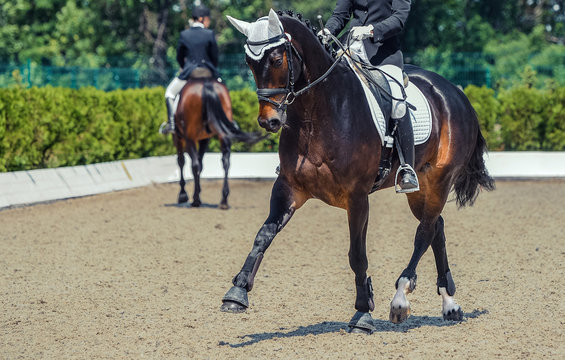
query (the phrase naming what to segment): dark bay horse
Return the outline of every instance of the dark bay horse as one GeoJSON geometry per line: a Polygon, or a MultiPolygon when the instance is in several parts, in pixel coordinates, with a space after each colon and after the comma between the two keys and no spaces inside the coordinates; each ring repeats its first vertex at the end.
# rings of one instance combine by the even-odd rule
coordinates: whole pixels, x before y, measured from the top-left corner
{"type": "MultiPolygon", "coordinates": [[[[350,236],[349,263],[355,275],[356,292],[355,313],[350,323],[351,331],[370,333],[375,330],[370,314],[374,307],[371,279],[367,275],[368,263],[366,247],[369,207],[368,197],[377,174],[381,151],[381,141],[371,118],[370,110],[360,82],[344,61],[336,62],[323,47],[311,27],[290,14],[277,14],[271,10],[269,16],[250,23],[227,17],[234,26],[248,38],[246,47],[247,61],[255,77],[260,103],[258,123],[269,132],[276,132],[281,129],[279,150],[280,173],[273,186],[268,217],[256,236],[253,246],[241,270],[233,279],[233,286],[223,298],[222,311],[243,312],[248,306],[248,292],[252,289],[255,276],[264,254],[276,235],[308,199],[315,198],[347,211],[350,236]]],[[[420,222],[415,234],[413,255],[395,284],[396,290],[390,306],[390,320],[395,323],[402,322],[409,316],[410,308],[406,295],[416,288],[416,268],[421,257],[431,245],[436,260],[438,293],[443,298],[443,319],[461,321],[464,313],[454,300],[455,286],[448,263],[442,211],[453,189],[459,206],[472,205],[481,188],[494,190],[494,181],[488,174],[482,157],[487,148],[474,110],[462,91],[437,74],[407,65],[406,70],[411,80],[426,96],[432,111],[432,130],[428,141],[416,147],[416,169],[420,184],[420,191],[406,194],[412,213],[420,222]]],[[[391,175],[379,189],[389,188],[395,184],[391,175]]],[[[398,157],[393,162],[392,174],[399,167],[398,157]]]]}
{"type": "Polygon", "coordinates": [[[189,198],[185,190],[185,184],[183,169],[185,163],[184,152],[187,152],[191,159],[194,182],[194,190],[192,206],[197,207],[201,206],[200,191],[200,174],[202,170],[202,161],[211,137],[218,136],[221,145],[222,157],[222,164],[225,172],[220,209],[229,209],[227,198],[229,194],[228,175],[232,140],[252,143],[257,141],[261,138],[256,134],[243,132],[233,121],[231,101],[227,87],[212,77],[205,77],[201,78],[191,78],[182,89],[178,106],[175,116],[175,132],[173,140],[177,150],[177,159],[180,170],[180,192],[178,196],[178,203],[187,203],[189,198]]]}

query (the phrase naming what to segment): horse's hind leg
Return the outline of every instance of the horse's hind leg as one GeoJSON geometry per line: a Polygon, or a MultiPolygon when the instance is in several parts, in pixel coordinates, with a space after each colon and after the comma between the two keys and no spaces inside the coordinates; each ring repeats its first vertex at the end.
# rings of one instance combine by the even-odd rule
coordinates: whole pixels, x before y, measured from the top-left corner
{"type": "Polygon", "coordinates": [[[436,224],[436,233],[431,245],[433,250],[438,274],[437,285],[438,294],[442,296],[443,303],[442,310],[444,320],[461,321],[463,318],[463,313],[459,305],[455,302],[453,297],[456,289],[450,271],[448,263],[446,248],[446,242],[444,230],[444,219],[440,216],[436,224]]]}
{"type": "Polygon", "coordinates": [[[180,187],[180,191],[178,197],[178,203],[181,204],[188,202],[188,195],[185,190],[185,185],[186,183],[184,177],[184,169],[185,161],[184,152],[181,145],[177,149],[177,161],[180,171],[180,179],[179,183],[180,187]]]}
{"type": "Polygon", "coordinates": [[[201,190],[200,181],[200,175],[202,171],[203,167],[203,157],[208,148],[209,138],[198,141],[198,154],[197,161],[192,160],[192,167],[195,184],[192,206],[194,207],[198,207],[201,205],[200,194],[201,190]]]}
{"type": "Polygon", "coordinates": [[[220,209],[228,209],[229,207],[227,199],[229,194],[228,174],[230,165],[231,142],[229,138],[223,138],[220,140],[221,144],[222,158],[222,163],[225,175],[224,174],[224,179],[222,191],[222,199],[220,205],[220,209]]]}
{"type": "Polygon", "coordinates": [[[196,148],[196,144],[191,140],[187,141],[187,152],[191,159],[192,170],[194,182],[194,189],[193,200],[191,206],[195,207],[199,207],[201,205],[200,196],[201,189],[200,186],[200,175],[202,167],[201,162],[201,158],[196,148]]]}
{"type": "Polygon", "coordinates": [[[394,323],[399,323],[405,321],[410,314],[410,305],[406,295],[415,290],[417,276],[415,271],[419,261],[430,245],[435,235],[435,222],[421,221],[416,232],[414,243],[414,250],[410,261],[407,267],[401,274],[396,283],[396,292],[391,302],[390,309],[390,321],[394,323]]]}

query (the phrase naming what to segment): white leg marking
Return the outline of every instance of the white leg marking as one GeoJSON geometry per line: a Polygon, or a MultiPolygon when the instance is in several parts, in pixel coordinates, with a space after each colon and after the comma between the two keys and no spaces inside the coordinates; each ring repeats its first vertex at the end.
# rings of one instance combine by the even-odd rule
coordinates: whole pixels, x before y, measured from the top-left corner
{"type": "Polygon", "coordinates": [[[410,279],[403,277],[398,280],[398,285],[397,290],[395,294],[391,303],[391,308],[409,308],[410,306],[409,302],[407,299],[406,295],[410,293],[410,279]]]}
{"type": "Polygon", "coordinates": [[[400,323],[404,321],[409,317],[410,313],[410,304],[407,299],[406,295],[411,292],[410,287],[410,279],[403,277],[398,280],[397,290],[394,296],[390,306],[390,313],[389,318],[391,322],[396,323],[400,323]]]}
{"type": "Polygon", "coordinates": [[[446,288],[442,287],[439,287],[439,292],[442,298],[443,303],[442,306],[443,311],[442,311],[444,318],[449,317],[449,315],[460,312],[461,310],[460,306],[456,303],[453,296],[448,295],[446,288]]]}

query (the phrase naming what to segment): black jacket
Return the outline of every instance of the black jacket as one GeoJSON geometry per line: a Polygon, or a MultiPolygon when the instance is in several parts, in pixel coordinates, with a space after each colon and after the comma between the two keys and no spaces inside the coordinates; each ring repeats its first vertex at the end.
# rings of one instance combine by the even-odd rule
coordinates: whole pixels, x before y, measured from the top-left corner
{"type": "Polygon", "coordinates": [[[374,65],[391,64],[403,68],[403,58],[401,50],[399,35],[403,29],[409,14],[411,5],[411,0],[337,0],[335,10],[325,26],[333,35],[337,36],[344,28],[352,15],[351,27],[373,25],[373,38],[365,39],[364,43],[369,61],[374,65]]]}
{"type": "Polygon", "coordinates": [[[177,60],[182,69],[179,78],[183,80],[188,79],[191,73],[196,67],[201,66],[207,67],[211,70],[215,77],[219,76],[217,68],[218,64],[218,49],[214,34],[212,30],[194,26],[181,32],[177,49],[177,60]]]}

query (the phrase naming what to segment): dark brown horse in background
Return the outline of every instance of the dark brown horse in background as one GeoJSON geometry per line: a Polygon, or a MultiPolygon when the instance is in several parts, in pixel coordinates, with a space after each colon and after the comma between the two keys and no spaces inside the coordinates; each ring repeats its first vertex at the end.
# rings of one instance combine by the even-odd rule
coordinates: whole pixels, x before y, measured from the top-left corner
{"type": "Polygon", "coordinates": [[[231,102],[227,87],[212,77],[204,77],[202,78],[191,78],[182,89],[178,106],[175,116],[175,133],[172,138],[177,149],[177,161],[180,168],[180,192],[178,196],[178,203],[187,203],[189,198],[185,190],[185,183],[183,169],[185,162],[184,152],[187,152],[191,159],[194,182],[194,192],[192,206],[197,207],[201,206],[200,191],[200,174],[202,170],[202,161],[211,137],[215,136],[219,138],[222,154],[222,164],[225,172],[220,209],[229,209],[227,198],[229,194],[228,175],[230,165],[231,141],[243,141],[249,143],[257,142],[260,138],[257,134],[247,133],[240,130],[233,120],[231,102]]]}
{"type": "MultiPolygon", "coordinates": [[[[223,298],[222,311],[242,312],[249,306],[247,293],[252,289],[255,276],[264,254],[276,235],[308,199],[316,198],[347,211],[350,236],[349,263],[355,274],[357,312],[350,322],[351,331],[372,333],[375,329],[370,313],[374,308],[373,293],[370,279],[367,275],[368,262],[366,248],[369,207],[368,197],[377,174],[381,151],[381,141],[372,119],[361,84],[345,61],[337,62],[332,71],[335,59],[325,50],[311,28],[293,16],[273,13],[253,24],[227,17],[234,26],[248,38],[246,47],[247,61],[255,77],[260,103],[258,122],[266,131],[277,132],[282,128],[279,147],[280,173],[273,186],[268,217],[256,236],[253,246],[241,270],[233,279],[233,286],[223,298]],[[274,44],[254,58],[249,53],[249,46],[274,44]],[[269,34],[269,38],[257,38],[257,34],[269,34]]],[[[485,169],[483,155],[486,147],[474,109],[462,91],[437,74],[409,65],[405,70],[414,84],[420,89],[428,100],[432,113],[432,132],[428,141],[416,147],[416,169],[420,184],[420,191],[407,194],[408,203],[413,214],[420,222],[416,232],[412,257],[396,282],[396,291],[390,306],[390,320],[395,323],[404,321],[411,311],[406,295],[416,288],[416,265],[428,248],[432,246],[437,268],[437,291],[443,297],[443,319],[461,321],[464,313],[454,300],[455,286],[448,264],[442,212],[451,191],[455,191],[458,206],[472,205],[481,187],[490,190],[494,188],[494,182],[485,169]]],[[[390,176],[380,189],[394,186],[394,177],[390,176]]],[[[393,163],[392,174],[399,166],[398,158],[393,163]]]]}

